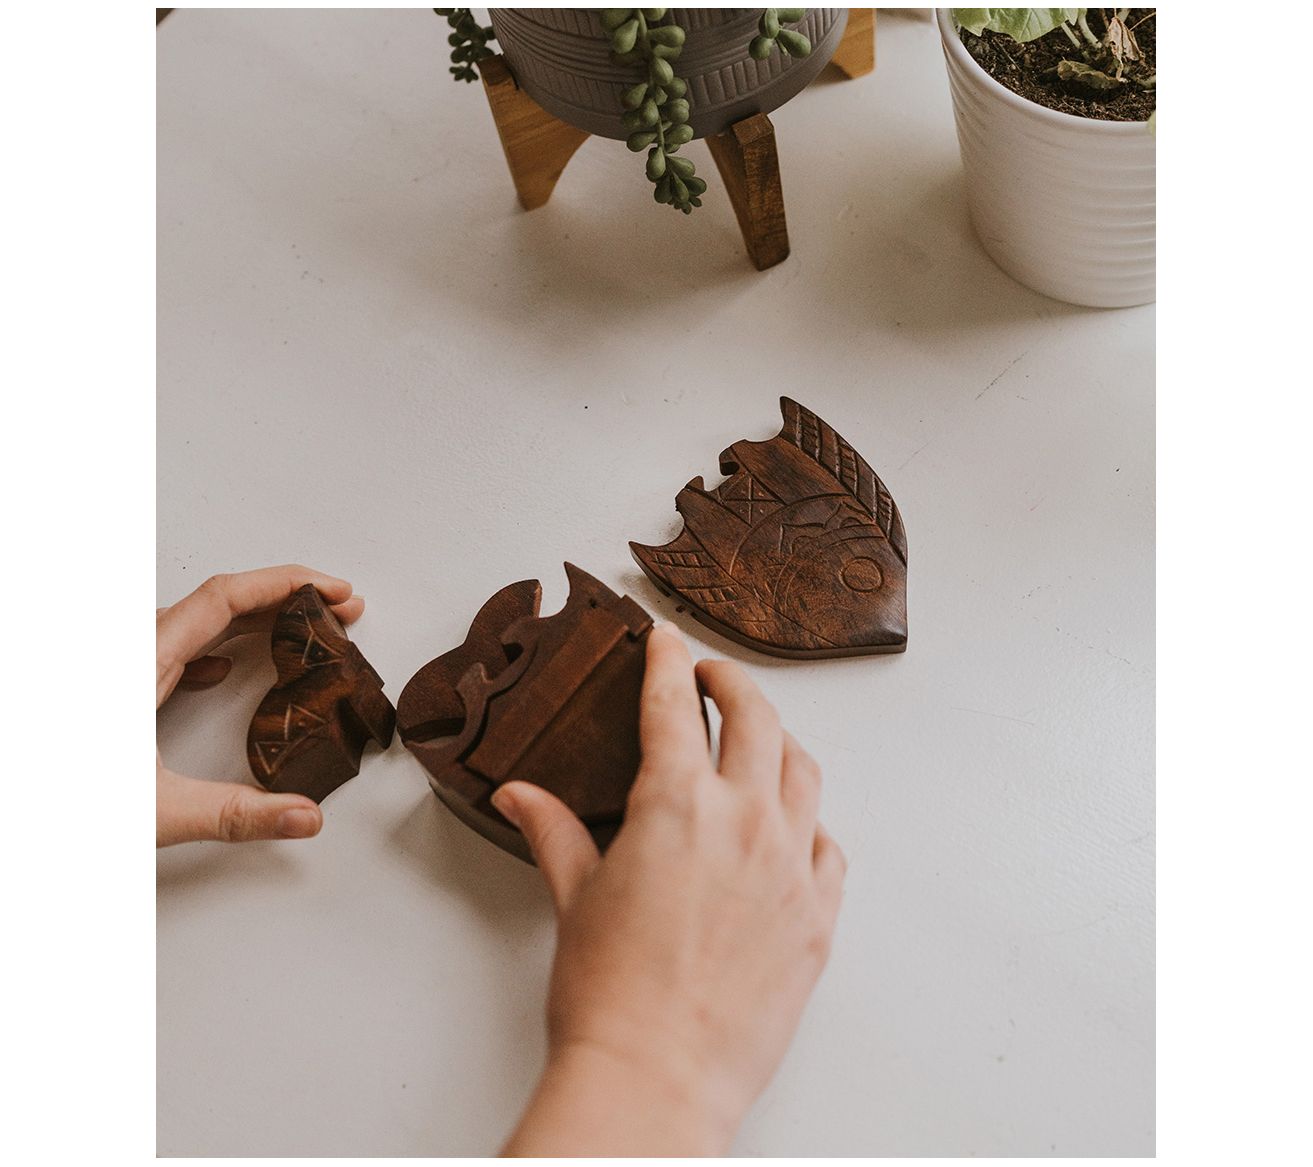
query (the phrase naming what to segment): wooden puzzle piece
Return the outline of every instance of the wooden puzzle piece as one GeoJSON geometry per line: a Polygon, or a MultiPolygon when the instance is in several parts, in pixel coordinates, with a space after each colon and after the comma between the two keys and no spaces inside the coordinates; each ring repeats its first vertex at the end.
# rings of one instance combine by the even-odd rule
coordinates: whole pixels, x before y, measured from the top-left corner
{"type": "Polygon", "coordinates": [[[907,545],[901,517],[888,489],[855,449],[813,412],[786,397],[780,399],[784,425],[778,436],[762,442],[738,441],[720,455],[720,469],[729,479],[709,492],[699,476],[678,493],[676,506],[686,525],[676,539],[660,547],[630,543],[636,561],[664,594],[677,594],[696,619],[740,644],[777,656],[815,658],[905,651],[907,639],[906,588],[907,545]]]}
{"type": "Polygon", "coordinates": [[[349,638],[334,614],[312,585],[304,585],[288,601],[275,618],[272,636],[272,652],[278,680],[255,712],[248,735],[248,761],[258,781],[270,791],[302,793],[318,802],[358,773],[364,747],[371,738],[384,748],[391,742],[396,713],[382,691],[383,682],[349,638]]]}
{"type": "Polygon", "coordinates": [[[478,612],[463,644],[428,663],[405,686],[398,705],[401,739],[428,771],[432,790],[460,819],[501,848],[531,862],[525,838],[492,808],[490,794],[511,779],[530,781],[554,793],[581,818],[602,848],[617,831],[639,763],[638,710],[651,617],[628,597],[620,597],[581,569],[565,564],[570,590],[565,606],[552,617],[538,617],[542,589],[537,581],[522,581],[499,590],[478,612]]]}

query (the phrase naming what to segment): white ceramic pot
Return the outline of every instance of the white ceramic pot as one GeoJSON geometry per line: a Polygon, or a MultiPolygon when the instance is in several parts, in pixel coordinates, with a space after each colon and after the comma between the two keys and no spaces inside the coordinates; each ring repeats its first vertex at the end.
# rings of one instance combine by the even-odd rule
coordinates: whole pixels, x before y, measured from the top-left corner
{"type": "Polygon", "coordinates": [[[1067,302],[1096,307],[1125,307],[1155,300],[1155,141],[1146,124],[1089,119],[1051,110],[1018,96],[989,75],[968,53],[953,24],[949,9],[935,9],[946,59],[972,222],[985,250],[1002,269],[1031,289],[1067,302]]]}

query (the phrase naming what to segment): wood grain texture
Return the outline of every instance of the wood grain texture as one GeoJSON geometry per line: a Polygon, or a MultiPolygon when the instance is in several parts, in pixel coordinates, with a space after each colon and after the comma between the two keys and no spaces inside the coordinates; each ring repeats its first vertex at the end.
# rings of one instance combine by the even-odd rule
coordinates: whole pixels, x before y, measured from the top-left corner
{"type": "Polygon", "coordinates": [[[552,115],[519,87],[501,55],[493,55],[478,63],[479,71],[520,203],[525,210],[532,210],[545,204],[550,198],[556,184],[573,154],[590,135],[552,115]]]}
{"type": "Polygon", "coordinates": [[[876,40],[876,9],[850,8],[847,25],[843,36],[830,61],[835,66],[850,80],[874,71],[876,62],[875,50],[876,40]]]}
{"type": "Polygon", "coordinates": [[[907,544],[901,517],[889,491],[859,453],[818,415],[786,397],[780,399],[784,425],[779,435],[764,442],[739,441],[720,455],[720,472],[730,477],[710,492],[697,477],[678,493],[675,506],[686,522],[683,531],[664,547],[630,543],[636,561],[664,593],[678,595],[698,620],[737,642],[775,656],[811,658],[902,652],[907,644],[906,587],[907,544]]]}
{"type": "Polygon", "coordinates": [[[536,580],[511,584],[494,595],[478,612],[463,643],[421,668],[403,690],[398,706],[401,740],[428,770],[432,790],[460,819],[501,848],[532,862],[524,837],[492,807],[490,796],[498,786],[511,779],[530,781],[556,794],[582,819],[600,846],[606,847],[621,823],[627,796],[639,766],[638,712],[650,616],[630,598],[618,596],[578,567],[564,565],[571,589],[564,608],[552,617],[538,617],[542,589],[536,580]]]}
{"type": "Polygon", "coordinates": [[[759,113],[736,123],[723,133],[710,136],[705,140],[719,171],[739,225],[749,256],[757,270],[766,270],[788,257],[790,249],[774,128],[767,114],[759,113]]]}
{"type": "Polygon", "coordinates": [[[382,680],[359,651],[313,585],[305,585],[294,594],[275,618],[271,647],[278,680],[257,708],[248,733],[248,760],[256,779],[270,791],[303,793],[318,802],[358,773],[363,749],[371,738],[384,748],[390,744],[395,723],[395,710],[382,692],[382,680]]]}

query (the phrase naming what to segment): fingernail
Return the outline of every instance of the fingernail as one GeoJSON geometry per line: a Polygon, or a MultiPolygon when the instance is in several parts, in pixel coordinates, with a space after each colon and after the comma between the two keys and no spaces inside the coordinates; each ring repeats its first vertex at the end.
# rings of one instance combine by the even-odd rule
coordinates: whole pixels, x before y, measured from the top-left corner
{"type": "Polygon", "coordinates": [[[518,813],[519,809],[513,792],[509,791],[504,787],[498,787],[491,796],[491,801],[495,809],[514,826],[519,827],[518,813]]]}
{"type": "Polygon", "coordinates": [[[317,810],[306,807],[297,807],[282,811],[276,822],[276,828],[280,836],[286,838],[305,838],[314,836],[320,830],[321,816],[317,810]]]}

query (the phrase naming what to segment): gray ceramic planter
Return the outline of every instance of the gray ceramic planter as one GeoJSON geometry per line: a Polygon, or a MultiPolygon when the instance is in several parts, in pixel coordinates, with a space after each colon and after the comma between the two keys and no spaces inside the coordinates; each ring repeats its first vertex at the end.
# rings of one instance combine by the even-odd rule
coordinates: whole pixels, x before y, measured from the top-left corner
{"type": "MultiPolygon", "coordinates": [[[[690,123],[697,138],[718,133],[745,117],[774,110],[802,90],[826,65],[845,31],[848,9],[808,9],[804,20],[795,26],[812,42],[812,54],[802,59],[787,58],[779,49],[763,62],[752,59],[746,52],[763,9],[678,9],[673,9],[674,21],[687,31],[686,43],[674,67],[689,85],[690,123]]],[[[637,70],[611,62],[608,36],[600,22],[601,9],[539,9],[507,8],[489,10],[497,41],[519,85],[543,107],[562,120],[598,136],[624,140],[628,134],[620,122],[622,91],[636,82],[637,70]]]]}

